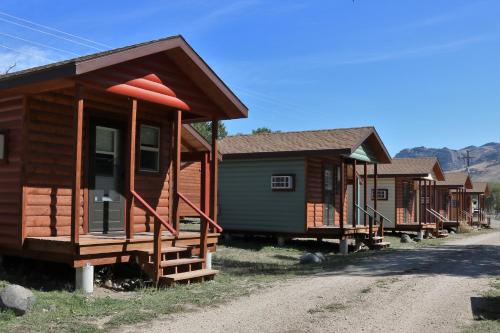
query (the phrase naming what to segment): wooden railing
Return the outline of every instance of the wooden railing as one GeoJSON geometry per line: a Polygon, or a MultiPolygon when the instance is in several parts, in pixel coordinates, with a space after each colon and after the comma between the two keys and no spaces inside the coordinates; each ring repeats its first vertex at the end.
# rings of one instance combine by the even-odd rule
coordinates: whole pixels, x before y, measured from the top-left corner
{"type": "Polygon", "coordinates": [[[379,223],[380,221],[379,232],[380,236],[382,236],[383,238],[384,232],[384,220],[392,224],[392,221],[382,214],[380,212],[369,205],[367,205],[367,208],[373,211],[374,215],[375,225],[377,222],[376,217],[379,216],[380,218],[379,223]]]}
{"type": "MultiPolygon", "coordinates": [[[[354,204],[355,207],[363,213],[364,213],[364,216],[368,216],[369,224],[369,239],[370,243],[373,242],[373,216],[372,216],[364,209],[358,205],[356,204],[354,204]]],[[[357,212],[354,212],[354,214],[357,214],[357,212]]]]}
{"type": "Polygon", "coordinates": [[[154,275],[154,279],[155,285],[159,285],[158,284],[161,274],[162,245],[161,236],[162,232],[161,227],[162,225],[171,233],[175,236],[178,236],[178,232],[153,209],[140,195],[133,190],[130,191],[134,198],[138,200],[154,218],[154,224],[153,255],[154,275]]]}
{"type": "Polygon", "coordinates": [[[218,224],[209,217],[199,208],[181,193],[179,192],[176,194],[189,206],[194,210],[210,224],[219,232],[221,232],[224,230],[218,224]]]}
{"type": "Polygon", "coordinates": [[[471,225],[472,225],[473,221],[473,216],[468,212],[464,210],[462,210],[462,214],[464,215],[467,222],[471,225]]]}
{"type": "Polygon", "coordinates": [[[432,215],[438,220],[438,222],[436,226],[436,230],[442,230],[444,227],[444,222],[445,222],[449,221],[446,219],[440,214],[434,210],[432,209],[427,208],[427,211],[432,215]],[[441,226],[438,225],[441,224],[441,226]]]}

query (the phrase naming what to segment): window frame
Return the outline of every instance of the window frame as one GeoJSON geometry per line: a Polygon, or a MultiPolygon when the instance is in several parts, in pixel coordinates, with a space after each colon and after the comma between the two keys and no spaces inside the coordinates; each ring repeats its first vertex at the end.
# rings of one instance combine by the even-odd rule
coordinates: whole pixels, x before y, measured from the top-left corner
{"type": "Polygon", "coordinates": [[[271,183],[271,190],[274,192],[291,192],[295,191],[295,174],[273,174],[270,179],[271,183]],[[288,177],[291,184],[289,187],[273,187],[273,183],[274,184],[279,182],[273,182],[274,177],[288,177]]]}
{"type": "Polygon", "coordinates": [[[137,170],[138,172],[148,174],[157,174],[161,172],[161,126],[158,124],[141,123],[138,124],[139,128],[138,139],[138,146],[137,144],[138,151],[137,170]],[[142,131],[143,127],[147,127],[152,128],[158,131],[158,148],[147,146],[143,147],[142,142],[142,131]],[[157,165],[155,170],[149,169],[144,169],[142,166],[142,151],[156,152],[158,155],[157,161],[157,165]]]}
{"type": "Polygon", "coordinates": [[[3,136],[3,157],[0,157],[0,165],[3,164],[7,164],[8,162],[8,157],[9,153],[8,149],[9,141],[9,131],[4,129],[0,129],[0,135],[3,136]]]}
{"type": "MultiPolygon", "coordinates": [[[[377,201],[388,201],[389,194],[389,190],[385,188],[377,188],[377,197],[377,201]],[[380,198],[378,195],[380,193],[384,193],[384,197],[380,198]]],[[[371,200],[374,201],[375,197],[375,190],[373,187],[371,190],[371,200]]]]}

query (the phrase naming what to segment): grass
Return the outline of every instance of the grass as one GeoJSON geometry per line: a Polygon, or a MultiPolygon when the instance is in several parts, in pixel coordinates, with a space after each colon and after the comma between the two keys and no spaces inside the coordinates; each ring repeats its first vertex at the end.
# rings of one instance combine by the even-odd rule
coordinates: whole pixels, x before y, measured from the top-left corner
{"type": "Polygon", "coordinates": [[[310,314],[324,313],[326,312],[330,313],[334,312],[341,311],[347,308],[347,306],[343,304],[339,303],[331,303],[329,304],[323,305],[315,308],[309,309],[307,312],[310,314]]]}
{"type": "MultiPolygon", "coordinates": [[[[304,241],[291,243],[287,247],[276,248],[268,240],[255,239],[250,242],[236,240],[219,246],[214,258],[214,268],[221,270],[214,281],[200,284],[183,285],[161,290],[146,288],[130,293],[128,297],[90,296],[69,291],[45,291],[33,290],[38,299],[33,311],[22,317],[17,317],[11,312],[0,312],[0,332],[72,332],[76,333],[99,332],[106,332],[123,325],[130,325],[147,321],[165,315],[223,303],[240,296],[248,295],[258,290],[293,277],[306,276],[345,265],[364,257],[373,256],[373,252],[354,253],[348,256],[337,255],[333,253],[331,244],[304,241]],[[313,252],[320,251],[326,254],[328,260],[323,263],[303,265],[299,264],[299,259],[306,249],[313,252]]],[[[0,286],[7,284],[0,280],[0,286]]]]}
{"type": "Polygon", "coordinates": [[[479,333],[500,332],[500,276],[491,281],[490,289],[483,293],[482,292],[482,297],[476,306],[473,306],[474,317],[475,321],[471,326],[465,328],[463,332],[470,333],[479,333]]]}
{"type": "MultiPolygon", "coordinates": [[[[332,243],[311,241],[296,241],[288,243],[286,247],[274,247],[274,243],[264,238],[255,238],[250,241],[235,239],[229,242],[222,242],[214,256],[214,268],[221,269],[215,280],[207,283],[177,286],[169,289],[157,290],[150,288],[145,288],[116,297],[112,294],[105,296],[90,296],[65,290],[42,291],[40,286],[32,288],[38,299],[33,311],[22,317],[16,317],[11,311],[0,312],[0,332],[72,332],[77,333],[106,332],[123,325],[131,325],[144,322],[169,314],[188,311],[198,308],[217,305],[295,277],[302,277],[342,267],[367,257],[383,255],[391,251],[373,251],[353,253],[347,256],[334,254],[332,243]],[[299,264],[299,258],[306,251],[324,253],[327,259],[324,263],[303,265],[299,264]]],[[[410,244],[411,248],[440,244],[445,240],[434,239],[410,244]]],[[[339,311],[343,308],[338,304],[330,304],[310,311],[317,312],[339,311]]],[[[383,288],[394,281],[382,278],[375,286],[383,288]]],[[[388,236],[392,246],[400,248],[399,238],[388,236]]],[[[18,283],[29,286],[24,276],[26,272],[20,272],[23,277],[18,283]]],[[[360,293],[368,293],[373,289],[365,287],[360,293]]],[[[0,288],[7,283],[0,279],[0,288]]],[[[466,237],[457,235],[450,238],[466,237]]],[[[474,235],[480,232],[469,234],[474,235]]]]}

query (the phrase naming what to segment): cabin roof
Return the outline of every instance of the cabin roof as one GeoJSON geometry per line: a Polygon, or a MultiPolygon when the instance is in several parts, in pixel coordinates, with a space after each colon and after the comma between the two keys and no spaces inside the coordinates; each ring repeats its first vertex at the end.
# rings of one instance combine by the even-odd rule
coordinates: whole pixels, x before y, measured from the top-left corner
{"type": "MultiPolygon", "coordinates": [[[[439,181],[445,180],[445,176],[437,158],[435,157],[417,157],[415,158],[393,158],[390,164],[383,164],[378,167],[377,172],[378,176],[401,176],[419,178],[424,178],[434,174],[435,179],[439,181]]],[[[374,175],[374,169],[372,166],[368,166],[368,175],[374,175]]],[[[358,169],[358,173],[364,174],[364,169],[361,165],[358,169]]]]}
{"type": "Polygon", "coordinates": [[[485,195],[489,195],[490,193],[490,191],[489,186],[487,182],[472,182],[473,187],[471,188],[473,189],[467,189],[466,192],[469,193],[480,193],[478,194],[484,193],[485,195]]]}
{"type": "Polygon", "coordinates": [[[453,172],[445,172],[445,180],[443,181],[438,181],[437,184],[438,186],[451,187],[464,187],[467,189],[472,189],[473,186],[470,177],[469,173],[464,171],[455,171],[453,172]]]}
{"type": "Polygon", "coordinates": [[[19,91],[21,87],[51,81],[76,78],[84,74],[143,57],[168,51],[170,55],[182,68],[185,73],[194,81],[198,83],[199,87],[209,95],[218,103],[220,108],[231,118],[247,117],[249,110],[186,41],[181,35],[177,35],[96,53],[10,73],[0,76],[0,91],[6,92],[15,89],[19,91]]]}
{"type": "Polygon", "coordinates": [[[182,143],[185,149],[188,150],[200,152],[207,152],[211,151],[211,146],[205,138],[194,128],[189,124],[183,124],[182,137],[182,143]]]}
{"type": "Polygon", "coordinates": [[[356,128],[346,128],[304,131],[265,133],[261,134],[229,136],[219,141],[219,145],[220,151],[224,158],[246,158],[262,156],[293,156],[302,155],[310,153],[323,153],[341,155],[348,157],[352,154],[363,144],[368,144],[376,154],[379,163],[390,163],[390,156],[374,127],[360,127],[356,128]]]}

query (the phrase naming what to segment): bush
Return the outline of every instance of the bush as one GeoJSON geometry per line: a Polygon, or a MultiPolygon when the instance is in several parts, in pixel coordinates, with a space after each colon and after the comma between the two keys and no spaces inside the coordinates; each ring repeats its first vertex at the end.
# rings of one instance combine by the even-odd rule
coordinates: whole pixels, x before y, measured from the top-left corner
{"type": "Polygon", "coordinates": [[[461,233],[468,233],[472,232],[473,228],[467,224],[468,223],[464,221],[460,221],[458,227],[458,232],[461,233]]]}

